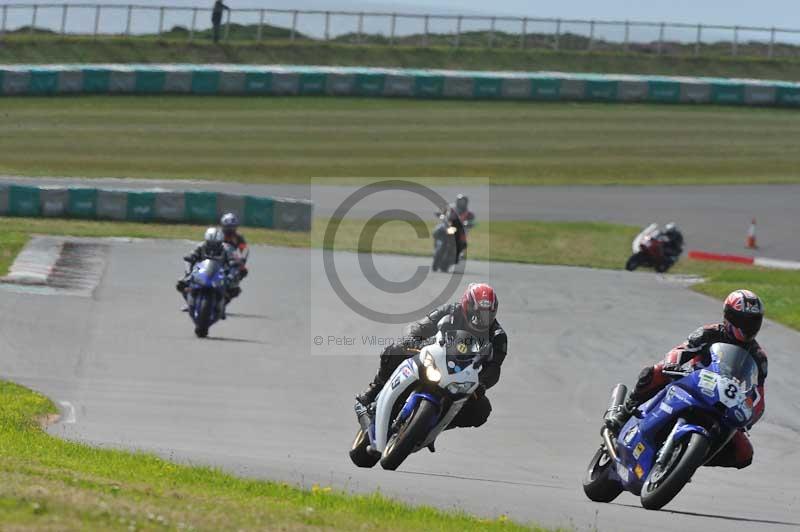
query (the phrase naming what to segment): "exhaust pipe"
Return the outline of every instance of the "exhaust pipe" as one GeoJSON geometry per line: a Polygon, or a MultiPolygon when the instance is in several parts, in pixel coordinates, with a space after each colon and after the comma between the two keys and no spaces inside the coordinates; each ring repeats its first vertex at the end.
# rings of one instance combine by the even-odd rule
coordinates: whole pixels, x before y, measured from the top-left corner
{"type": "MultiPolygon", "coordinates": [[[[607,416],[621,406],[624,402],[627,396],[627,387],[622,383],[616,385],[612,391],[607,412],[607,416]]],[[[614,442],[615,437],[607,427],[604,427],[601,433],[607,452],[614,461],[618,461],[618,456],[616,452],[616,448],[614,442]]]]}
{"type": "Polygon", "coordinates": [[[621,383],[616,385],[612,391],[610,400],[609,405],[609,411],[623,404],[627,396],[628,391],[626,385],[621,383]]]}

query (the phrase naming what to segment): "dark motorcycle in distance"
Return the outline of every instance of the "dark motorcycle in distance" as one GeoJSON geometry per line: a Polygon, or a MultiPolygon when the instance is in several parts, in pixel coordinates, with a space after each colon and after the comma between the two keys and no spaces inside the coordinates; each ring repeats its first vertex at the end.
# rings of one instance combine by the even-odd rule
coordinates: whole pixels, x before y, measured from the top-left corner
{"type": "Polygon", "coordinates": [[[433,234],[434,244],[433,263],[432,267],[433,271],[448,272],[451,266],[456,265],[457,251],[457,228],[448,218],[445,214],[439,214],[439,222],[434,229],[433,234]]]}
{"type": "Polygon", "coordinates": [[[628,259],[625,266],[626,270],[633,271],[641,266],[650,267],[659,273],[664,273],[676,263],[680,255],[675,255],[667,251],[667,238],[658,230],[658,225],[654,223],[643,230],[634,240],[632,244],[632,254],[628,259]]]}

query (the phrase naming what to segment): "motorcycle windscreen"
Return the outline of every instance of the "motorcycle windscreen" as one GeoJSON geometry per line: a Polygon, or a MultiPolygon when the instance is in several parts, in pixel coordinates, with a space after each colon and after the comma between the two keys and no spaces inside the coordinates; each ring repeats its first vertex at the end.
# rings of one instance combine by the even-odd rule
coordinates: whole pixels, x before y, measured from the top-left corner
{"type": "Polygon", "coordinates": [[[214,278],[221,268],[221,264],[217,261],[210,259],[206,259],[195,266],[193,274],[194,280],[199,284],[206,285],[211,284],[214,278]]]}
{"type": "Polygon", "coordinates": [[[446,356],[450,373],[457,368],[461,369],[466,365],[473,363],[477,358],[490,356],[491,352],[491,344],[487,338],[481,338],[475,336],[469,332],[461,330],[447,332],[445,336],[446,348],[446,356]]]}
{"type": "Polygon", "coordinates": [[[758,381],[758,368],[753,358],[747,351],[740,347],[730,344],[716,343],[711,346],[710,350],[712,357],[712,361],[717,364],[719,373],[724,376],[738,380],[743,390],[748,391],[757,385],[758,381]]]}

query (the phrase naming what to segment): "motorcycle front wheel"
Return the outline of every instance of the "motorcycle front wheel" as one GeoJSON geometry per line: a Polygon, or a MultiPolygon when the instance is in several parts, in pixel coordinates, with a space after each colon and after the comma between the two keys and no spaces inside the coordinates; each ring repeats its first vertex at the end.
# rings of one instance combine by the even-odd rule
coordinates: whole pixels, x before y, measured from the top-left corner
{"type": "Polygon", "coordinates": [[[610,502],[617,498],[623,491],[623,487],[619,481],[610,477],[610,474],[615,462],[611,458],[606,451],[604,447],[600,447],[590,462],[585,476],[583,480],[583,488],[585,493],[590,500],[597,502],[610,502]]]}
{"type": "Polygon", "coordinates": [[[211,302],[209,296],[201,296],[197,302],[198,307],[197,318],[195,324],[195,333],[198,338],[203,338],[207,337],[210,325],[211,317],[211,302]]]}
{"type": "Polygon", "coordinates": [[[675,443],[671,455],[663,466],[656,464],[649,474],[642,488],[640,499],[643,507],[647,509],[658,510],[670,502],[683,488],[691,479],[696,470],[704,463],[710,447],[709,439],[700,434],[694,433],[688,438],[675,443]]]}
{"type": "Polygon", "coordinates": [[[631,255],[627,261],[624,268],[628,271],[633,271],[637,269],[641,264],[642,260],[641,259],[641,253],[636,253],[631,255]]]}
{"type": "Polygon", "coordinates": [[[389,470],[396,470],[413,451],[416,446],[422,443],[439,414],[439,407],[427,400],[423,400],[412,413],[396,433],[389,439],[380,461],[382,468],[389,470]]]}

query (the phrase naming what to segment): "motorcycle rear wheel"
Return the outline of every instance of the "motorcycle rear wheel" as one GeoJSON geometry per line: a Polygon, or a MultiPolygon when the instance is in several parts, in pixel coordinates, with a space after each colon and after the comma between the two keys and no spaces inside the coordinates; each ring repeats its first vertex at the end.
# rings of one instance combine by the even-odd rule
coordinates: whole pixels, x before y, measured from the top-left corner
{"type": "Polygon", "coordinates": [[[600,447],[590,462],[585,476],[583,480],[583,488],[585,493],[590,500],[597,502],[610,502],[617,498],[622,492],[623,488],[620,482],[609,477],[614,463],[603,447],[600,447]]]}
{"type": "Polygon", "coordinates": [[[368,452],[367,448],[370,442],[368,434],[362,429],[360,429],[356,436],[349,453],[350,459],[356,466],[364,468],[371,468],[377,464],[381,457],[380,453],[368,452]]]}
{"type": "Polygon", "coordinates": [[[199,305],[198,315],[195,328],[195,333],[198,338],[203,338],[207,337],[210,325],[211,307],[211,300],[207,297],[201,297],[197,304],[199,305]]]}
{"type": "Polygon", "coordinates": [[[665,467],[654,466],[643,485],[640,498],[643,507],[652,510],[660,509],[671,501],[691,479],[696,470],[703,464],[710,448],[710,441],[701,434],[693,433],[688,439],[677,442],[673,448],[672,456],[668,458],[665,467]]]}
{"type": "Polygon", "coordinates": [[[382,467],[387,470],[396,470],[411,453],[417,445],[421,443],[428,434],[434,421],[439,415],[438,406],[427,400],[423,400],[396,433],[389,439],[380,461],[382,467]]]}

